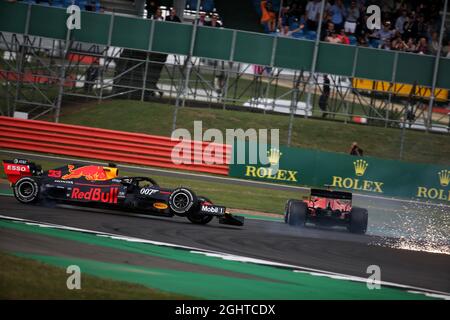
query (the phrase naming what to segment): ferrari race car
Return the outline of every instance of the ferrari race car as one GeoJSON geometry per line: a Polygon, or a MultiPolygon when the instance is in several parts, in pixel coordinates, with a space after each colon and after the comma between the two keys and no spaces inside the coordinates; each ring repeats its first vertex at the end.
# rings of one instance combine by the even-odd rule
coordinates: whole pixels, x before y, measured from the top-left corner
{"type": "Polygon", "coordinates": [[[156,181],[148,177],[118,177],[119,170],[113,163],[106,167],[95,165],[78,165],[72,164],[43,172],[40,166],[22,159],[3,160],[4,170],[12,187],[15,198],[22,203],[54,202],[127,211],[162,216],[180,216],[185,217],[194,224],[207,224],[215,217],[219,218],[219,223],[237,226],[242,226],[244,222],[244,217],[234,216],[227,212],[224,206],[215,205],[206,197],[198,196],[190,189],[183,187],[173,189],[161,188],[156,181]]]}
{"type": "Polygon", "coordinates": [[[291,199],[287,201],[285,209],[285,223],[294,226],[303,227],[306,222],[311,222],[317,225],[345,225],[350,232],[363,234],[366,233],[368,221],[368,210],[352,206],[352,194],[348,192],[336,191],[317,189],[311,189],[309,194],[302,200],[297,200],[291,199]]]}

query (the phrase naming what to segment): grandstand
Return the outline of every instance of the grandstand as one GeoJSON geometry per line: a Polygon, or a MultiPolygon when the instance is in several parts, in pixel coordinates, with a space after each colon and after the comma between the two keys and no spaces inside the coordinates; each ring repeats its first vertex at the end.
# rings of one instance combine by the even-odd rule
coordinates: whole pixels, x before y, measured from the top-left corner
{"type": "MultiPolygon", "coordinates": [[[[205,26],[194,26],[196,1],[184,1],[183,24],[150,20],[144,2],[123,0],[101,0],[92,2],[73,1],[83,9],[82,20],[90,29],[68,33],[65,28],[65,11],[57,8],[66,7],[72,3],[68,1],[53,1],[49,4],[23,1],[14,3],[0,2],[0,43],[2,54],[0,76],[4,98],[1,107],[2,114],[12,115],[16,112],[24,112],[30,119],[52,114],[57,121],[61,105],[93,100],[98,101],[115,98],[135,99],[145,101],[162,101],[180,106],[187,105],[226,108],[311,117],[324,117],[345,122],[354,122],[396,127],[406,127],[449,132],[449,85],[450,60],[444,56],[440,58],[436,78],[433,71],[436,60],[432,55],[405,53],[398,51],[330,43],[326,41],[316,42],[319,30],[304,30],[285,36],[280,28],[268,35],[253,32],[263,31],[258,14],[259,2],[248,0],[239,14],[233,14],[241,1],[201,1],[200,10],[205,17],[205,26]],[[330,93],[324,110],[319,102],[325,90],[324,76],[328,74],[330,93]],[[222,28],[211,28],[210,23],[212,16],[218,16],[222,28]],[[39,26],[39,21],[51,21],[46,27],[39,26]],[[8,16],[18,17],[13,22],[8,16]]],[[[272,8],[281,16],[293,2],[273,2],[272,8]]],[[[166,17],[170,8],[180,3],[168,0],[157,2],[166,17]]],[[[300,19],[291,17],[293,22],[300,19]]]]}

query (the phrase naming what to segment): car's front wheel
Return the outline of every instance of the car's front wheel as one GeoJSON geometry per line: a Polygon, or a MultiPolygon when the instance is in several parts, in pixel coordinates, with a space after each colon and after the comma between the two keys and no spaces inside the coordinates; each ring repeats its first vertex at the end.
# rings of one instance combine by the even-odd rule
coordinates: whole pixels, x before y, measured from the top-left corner
{"type": "Polygon", "coordinates": [[[28,204],[35,203],[39,200],[40,190],[39,182],[35,178],[31,177],[23,177],[18,180],[15,184],[13,188],[13,192],[15,197],[19,202],[28,204]]]}
{"type": "Polygon", "coordinates": [[[170,209],[174,214],[178,215],[185,216],[197,202],[197,198],[194,192],[186,188],[176,188],[171,194],[169,198],[169,205],[170,209]]]}
{"type": "MultiPolygon", "coordinates": [[[[202,214],[197,211],[192,211],[187,214],[187,216],[188,220],[193,223],[196,224],[204,225],[208,223],[213,219],[213,215],[208,215],[202,214]]],[[[205,197],[198,197],[198,203],[200,204],[204,202],[208,202],[208,203],[212,204],[211,200],[205,197]]]]}

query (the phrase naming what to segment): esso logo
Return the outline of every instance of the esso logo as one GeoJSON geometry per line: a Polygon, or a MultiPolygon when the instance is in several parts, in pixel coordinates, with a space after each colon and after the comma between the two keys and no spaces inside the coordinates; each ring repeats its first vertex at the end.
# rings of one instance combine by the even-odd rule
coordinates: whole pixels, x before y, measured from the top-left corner
{"type": "Polygon", "coordinates": [[[8,165],[7,168],[7,170],[14,171],[25,172],[29,169],[28,168],[27,166],[15,165],[8,165]]]}
{"type": "Polygon", "coordinates": [[[145,189],[141,189],[140,192],[141,195],[147,195],[149,196],[159,192],[160,191],[156,189],[152,189],[146,188],[148,189],[143,188],[145,189]]]}

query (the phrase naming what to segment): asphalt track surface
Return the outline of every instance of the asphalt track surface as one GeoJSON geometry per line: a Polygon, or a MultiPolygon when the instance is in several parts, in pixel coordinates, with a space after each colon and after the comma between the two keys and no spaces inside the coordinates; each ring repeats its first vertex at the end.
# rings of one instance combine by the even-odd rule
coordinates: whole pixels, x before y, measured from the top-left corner
{"type": "MultiPolygon", "coordinates": [[[[444,251],[450,255],[450,205],[422,202],[363,194],[353,193],[353,205],[369,209],[369,234],[384,237],[405,237],[413,242],[420,242],[422,247],[426,246],[435,251],[444,251]]],[[[304,192],[307,188],[291,185],[287,185],[240,179],[181,171],[177,171],[129,165],[117,164],[120,170],[146,176],[156,175],[222,183],[231,185],[238,185],[250,187],[265,188],[269,190],[295,191],[304,192]]],[[[39,160],[57,162],[64,164],[77,162],[78,163],[107,165],[102,161],[75,159],[70,157],[56,156],[9,150],[0,150],[0,156],[6,159],[18,158],[31,159],[39,164],[39,160]]]]}
{"type": "Polygon", "coordinates": [[[14,198],[1,196],[0,201],[0,214],[19,218],[128,236],[223,252],[328,271],[363,277],[367,277],[366,269],[370,265],[378,265],[381,269],[381,280],[450,293],[450,255],[394,249],[371,244],[379,237],[366,235],[355,235],[339,230],[323,230],[315,228],[297,229],[278,222],[274,222],[248,219],[244,227],[233,227],[221,225],[214,221],[205,226],[194,225],[182,218],[138,217],[98,210],[65,206],[49,207],[19,204],[14,198]]]}
{"type": "MultiPolygon", "coordinates": [[[[308,227],[303,229],[293,228],[279,222],[248,219],[243,227],[235,227],[220,225],[215,220],[206,226],[194,225],[182,218],[141,217],[131,216],[115,212],[65,206],[49,207],[24,205],[19,203],[12,197],[0,196],[0,214],[19,218],[141,238],[233,254],[361,277],[368,277],[367,269],[371,264],[381,267],[381,280],[406,285],[450,293],[450,255],[435,253],[395,249],[382,245],[390,237],[402,227],[390,221],[390,230],[386,231],[376,220],[370,221],[369,235],[354,235],[342,230],[333,230],[308,227]]],[[[429,205],[395,199],[369,197],[357,194],[353,200],[359,205],[368,207],[380,221],[385,221],[384,215],[415,215],[422,213],[449,216],[449,207],[429,205]]],[[[276,189],[293,190],[290,186],[255,183],[250,181],[227,179],[220,177],[210,176],[118,165],[123,170],[145,174],[169,175],[195,179],[276,189]]],[[[448,244],[448,220],[438,222],[445,244],[448,244]]],[[[40,159],[68,163],[67,159],[59,159],[43,155],[32,155],[34,160],[40,159]]],[[[0,155],[9,157],[19,157],[20,153],[0,150],[0,155]]],[[[424,234],[416,229],[412,233],[424,234]]],[[[32,158],[23,153],[22,158],[32,158]]]]}

